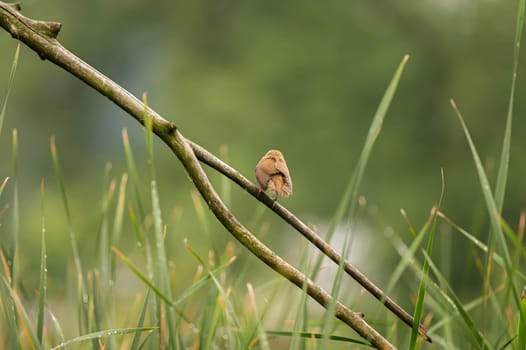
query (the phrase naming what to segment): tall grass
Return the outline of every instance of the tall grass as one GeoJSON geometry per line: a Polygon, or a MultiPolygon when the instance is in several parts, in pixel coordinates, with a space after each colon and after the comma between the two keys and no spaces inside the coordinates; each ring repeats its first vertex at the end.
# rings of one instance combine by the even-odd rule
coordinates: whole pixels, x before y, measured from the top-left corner
{"type": "MultiPolygon", "coordinates": [[[[68,189],[68,174],[63,172],[59,154],[59,142],[52,137],[50,162],[53,166],[56,188],[48,188],[41,183],[41,221],[38,289],[28,292],[22,290],[24,275],[18,259],[26,247],[18,245],[18,232],[24,221],[19,211],[18,176],[25,169],[18,169],[18,134],[13,131],[12,156],[13,170],[9,177],[1,177],[0,199],[9,203],[11,224],[3,234],[8,237],[2,245],[0,283],[0,338],[5,349],[279,349],[369,348],[368,342],[339,327],[332,306],[320,313],[311,310],[306,290],[298,291],[286,288],[281,279],[272,279],[264,283],[252,284],[249,266],[238,266],[237,251],[225,237],[210,243],[208,250],[194,246],[191,238],[179,243],[184,248],[183,253],[169,254],[166,244],[172,229],[165,221],[157,175],[151,119],[145,115],[145,144],[147,157],[137,162],[127,132],[122,133],[126,172],[116,174],[110,165],[105,168],[102,177],[103,187],[100,204],[95,267],[85,263],[79,251],[75,218],[83,214],[75,211],[69,203],[83,200],[72,197],[68,189]],[[69,241],[75,276],[62,282],[76,290],[76,298],[61,300],[69,315],[54,311],[48,301],[63,297],[49,294],[47,222],[50,217],[61,217],[67,229],[62,236],[69,241]],[[46,203],[50,192],[61,197],[62,213],[50,212],[46,203]],[[191,278],[181,279],[176,272],[194,267],[191,278]],[[137,167],[147,167],[147,179],[139,177],[137,167]],[[132,289],[133,297],[125,297],[121,291],[132,289]],[[67,323],[77,323],[75,331],[67,323]]],[[[390,340],[401,348],[458,349],[523,349],[526,345],[526,296],[518,291],[526,282],[523,272],[526,251],[523,246],[524,220],[517,230],[512,229],[501,215],[505,197],[511,140],[513,111],[525,1],[521,0],[518,11],[510,97],[496,184],[493,191],[469,131],[458,108],[452,104],[471,152],[491,226],[489,242],[483,242],[475,234],[455,223],[453,213],[443,212],[440,207],[447,176],[443,174],[436,207],[421,228],[414,228],[409,219],[410,213],[404,213],[411,239],[396,232],[387,231],[385,241],[391,243],[401,258],[389,268],[392,274],[386,288],[387,294],[397,289],[403,276],[409,276],[412,294],[404,297],[414,303],[416,325],[421,321],[428,326],[434,344],[418,342],[418,328],[408,329],[385,312],[387,324],[380,325],[390,340]],[[447,270],[452,257],[447,246],[434,244],[443,227],[449,228],[448,234],[459,234],[486,259],[480,272],[484,280],[478,296],[469,300],[454,289],[447,270]],[[480,315],[492,317],[486,324],[480,315]]],[[[355,219],[358,190],[374,145],[407,60],[403,59],[374,116],[355,171],[350,178],[327,234],[328,240],[338,225],[355,219]]],[[[211,238],[224,232],[214,232],[205,206],[196,195],[192,203],[196,216],[193,233],[211,238]]],[[[301,269],[314,278],[324,273],[320,257],[311,265],[311,250],[304,249],[301,258],[301,269]]],[[[1,131],[18,58],[17,48],[0,117],[1,131]]],[[[342,296],[343,275],[341,265],[333,283],[332,293],[334,297],[342,296]]],[[[230,182],[223,180],[221,194],[229,201],[233,201],[230,182]]],[[[349,250],[350,241],[346,241],[342,250],[344,257],[349,250]]],[[[262,221],[262,213],[255,212],[255,223],[262,221]]],[[[227,147],[222,147],[222,157],[228,157],[227,147]]],[[[8,220],[0,214],[0,225],[8,220]]]]}
{"type": "Polygon", "coordinates": [[[11,70],[8,82],[7,91],[6,95],[2,104],[2,108],[0,111],[0,135],[1,135],[4,122],[8,103],[11,92],[13,88],[14,81],[16,70],[18,64],[20,49],[20,42],[16,48],[14,58],[12,63],[11,70]]]}

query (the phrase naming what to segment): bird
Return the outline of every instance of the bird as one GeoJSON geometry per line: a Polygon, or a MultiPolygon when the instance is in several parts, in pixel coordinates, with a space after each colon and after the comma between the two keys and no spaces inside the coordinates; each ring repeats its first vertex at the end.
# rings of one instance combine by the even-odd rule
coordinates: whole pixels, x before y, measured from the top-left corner
{"type": "Polygon", "coordinates": [[[256,178],[260,188],[264,191],[268,190],[275,195],[276,200],[278,196],[289,197],[292,193],[292,182],[287,165],[282,153],[277,150],[269,150],[259,161],[256,166],[255,172],[256,178]]]}

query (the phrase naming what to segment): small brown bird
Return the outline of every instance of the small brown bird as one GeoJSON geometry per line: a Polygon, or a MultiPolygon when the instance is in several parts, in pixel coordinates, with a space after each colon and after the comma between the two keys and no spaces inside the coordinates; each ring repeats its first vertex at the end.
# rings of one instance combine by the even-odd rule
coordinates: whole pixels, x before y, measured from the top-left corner
{"type": "Polygon", "coordinates": [[[268,188],[275,196],[289,197],[292,193],[292,183],[288,168],[284,158],[281,152],[277,150],[269,150],[256,165],[256,178],[261,189],[265,192],[268,188]]]}

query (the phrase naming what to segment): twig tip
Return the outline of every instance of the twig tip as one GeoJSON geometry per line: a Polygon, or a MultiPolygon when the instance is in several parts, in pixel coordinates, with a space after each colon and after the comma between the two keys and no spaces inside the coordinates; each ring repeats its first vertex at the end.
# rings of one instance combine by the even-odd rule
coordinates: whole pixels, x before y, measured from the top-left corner
{"type": "Polygon", "coordinates": [[[122,129],[122,133],[123,143],[126,145],[130,144],[129,143],[129,139],[127,131],[127,129],[125,128],[122,129]]]}
{"type": "Polygon", "coordinates": [[[21,4],[19,2],[16,2],[12,3],[7,3],[7,7],[8,6],[12,9],[16,11],[20,11],[21,9],[21,4]]]}

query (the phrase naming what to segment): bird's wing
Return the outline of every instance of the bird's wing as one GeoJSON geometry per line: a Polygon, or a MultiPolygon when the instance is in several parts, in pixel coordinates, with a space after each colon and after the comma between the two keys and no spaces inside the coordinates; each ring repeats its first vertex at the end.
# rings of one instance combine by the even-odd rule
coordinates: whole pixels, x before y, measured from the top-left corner
{"type": "Polygon", "coordinates": [[[286,177],[290,177],[288,168],[286,164],[287,163],[285,163],[281,161],[277,161],[276,163],[275,161],[275,166],[276,172],[274,173],[280,173],[284,175],[286,177]]]}
{"type": "Polygon", "coordinates": [[[278,172],[282,174],[284,178],[286,184],[292,189],[292,183],[289,172],[288,168],[285,162],[276,162],[275,166],[278,172]]]}
{"type": "Polygon", "coordinates": [[[271,175],[273,175],[272,171],[268,171],[273,169],[272,163],[272,159],[263,159],[257,164],[256,169],[256,178],[260,187],[264,190],[266,190],[268,186],[268,183],[270,179],[271,175]]]}

